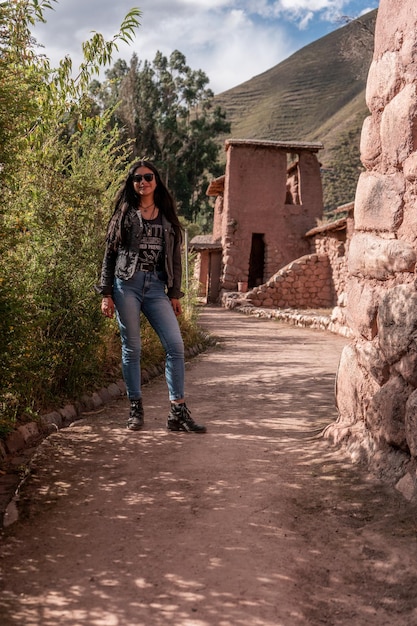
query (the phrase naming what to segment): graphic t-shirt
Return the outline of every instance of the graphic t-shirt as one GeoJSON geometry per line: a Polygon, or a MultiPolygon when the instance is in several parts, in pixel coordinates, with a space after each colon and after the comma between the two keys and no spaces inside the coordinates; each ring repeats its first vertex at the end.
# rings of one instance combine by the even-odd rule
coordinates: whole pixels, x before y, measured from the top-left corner
{"type": "Polygon", "coordinates": [[[143,232],[139,252],[138,263],[144,263],[154,265],[158,270],[163,269],[163,252],[164,244],[162,220],[160,212],[154,220],[145,220],[142,215],[143,227],[143,232]]]}

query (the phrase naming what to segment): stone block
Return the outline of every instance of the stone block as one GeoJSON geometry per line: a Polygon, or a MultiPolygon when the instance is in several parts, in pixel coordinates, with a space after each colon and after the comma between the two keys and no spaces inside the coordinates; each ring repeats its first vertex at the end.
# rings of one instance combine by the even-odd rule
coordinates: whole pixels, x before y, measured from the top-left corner
{"type": "Polygon", "coordinates": [[[414,341],[410,345],[406,354],[397,362],[392,365],[392,370],[401,375],[404,380],[409,384],[415,388],[417,387],[417,346],[414,341]]]}
{"type": "Polygon", "coordinates": [[[374,57],[379,58],[388,50],[396,51],[400,50],[404,40],[404,34],[408,32],[415,33],[415,14],[412,9],[414,6],[414,0],[391,0],[381,2],[378,11],[378,18],[376,24],[375,32],[374,57]]]}
{"type": "Polygon", "coordinates": [[[378,340],[370,341],[366,341],[362,340],[357,343],[356,346],[357,355],[359,364],[371,375],[380,386],[384,385],[388,381],[390,372],[389,366],[387,362],[384,358],[379,348],[378,340]]]}
{"type": "Polygon", "coordinates": [[[99,408],[103,405],[103,401],[100,396],[97,392],[94,392],[92,395],[92,400],[94,408],[95,409],[99,408]]]}
{"type": "Polygon", "coordinates": [[[352,237],[350,245],[348,260],[348,269],[351,274],[358,277],[374,278],[378,280],[385,280],[400,272],[413,272],[416,264],[416,254],[412,245],[406,242],[395,239],[384,239],[372,234],[358,233],[352,237]]]}
{"type": "Polygon", "coordinates": [[[409,181],[413,182],[417,181],[417,153],[413,153],[404,161],[403,166],[404,177],[409,181]]]}
{"type": "Polygon", "coordinates": [[[407,351],[410,345],[414,340],[414,335],[417,329],[417,292],[413,284],[396,285],[386,292],[381,300],[377,317],[379,342],[382,351],[387,361],[391,364],[399,360],[407,351]]]}
{"type": "Polygon", "coordinates": [[[414,390],[410,395],[407,400],[405,414],[405,427],[406,439],[411,455],[417,458],[417,390],[414,390]]]}
{"type": "Polygon", "coordinates": [[[37,439],[40,435],[38,425],[34,422],[30,422],[19,427],[18,430],[21,434],[26,444],[32,442],[37,439]]]}
{"type": "Polygon", "coordinates": [[[61,428],[63,424],[63,419],[61,414],[57,410],[41,416],[41,423],[43,428],[47,430],[47,432],[53,432],[61,428]]]}
{"type": "Polygon", "coordinates": [[[77,416],[79,416],[83,413],[85,412],[85,408],[84,404],[80,401],[79,400],[75,400],[74,402],[74,406],[77,416]]]}
{"type": "Polygon", "coordinates": [[[367,230],[395,232],[401,224],[403,217],[403,206],[404,202],[403,198],[405,186],[403,175],[399,173],[390,175],[383,175],[373,172],[365,172],[360,175],[357,186],[355,202],[355,226],[357,230],[367,230]]]}
{"type": "Polygon", "coordinates": [[[6,450],[7,448],[8,453],[13,454],[21,450],[25,447],[25,440],[21,432],[15,430],[8,435],[5,440],[6,450]]]}
{"type": "Polygon", "coordinates": [[[382,150],[380,134],[380,126],[379,121],[373,116],[368,116],[364,121],[362,128],[360,144],[360,150],[361,160],[364,166],[368,169],[376,167],[380,159],[382,150]]]}
{"type": "Polygon", "coordinates": [[[69,423],[77,418],[77,413],[74,405],[68,404],[63,407],[64,408],[59,409],[59,412],[62,417],[62,420],[64,425],[69,424],[69,423]]]}
{"type": "Polygon", "coordinates": [[[399,90],[401,83],[401,74],[398,56],[394,51],[388,50],[379,58],[373,60],[369,69],[366,90],[366,102],[368,107],[371,112],[382,110],[389,103],[399,90]]]}
{"type": "Polygon", "coordinates": [[[398,54],[399,61],[402,67],[403,78],[404,78],[406,82],[412,82],[416,79],[415,69],[417,61],[417,50],[415,33],[417,29],[417,16],[414,15],[414,23],[412,20],[412,16],[409,14],[407,18],[407,23],[408,27],[406,31],[402,33],[403,39],[401,48],[398,54]]]}
{"type": "Polygon", "coordinates": [[[110,397],[114,399],[120,397],[121,395],[121,391],[119,387],[116,383],[111,383],[108,387],[107,389],[110,396],[110,397]]]}
{"type": "Polygon", "coordinates": [[[91,396],[87,394],[83,394],[80,400],[81,403],[83,407],[83,411],[92,411],[94,408],[94,404],[91,396]]]}
{"type": "Polygon", "coordinates": [[[111,402],[112,398],[108,390],[108,389],[103,387],[97,392],[103,402],[103,404],[107,404],[111,402]]]}
{"type": "Polygon", "coordinates": [[[117,380],[116,383],[119,388],[120,388],[122,395],[125,395],[126,393],[126,386],[123,380],[117,380]]]}
{"type": "Polygon", "coordinates": [[[417,484],[415,472],[412,473],[408,472],[396,483],[396,488],[403,496],[406,500],[411,501],[415,499],[416,495],[416,482],[417,484]]]}
{"type": "Polygon", "coordinates": [[[384,157],[396,168],[402,164],[417,148],[417,97],[415,84],[408,84],[397,94],[385,108],[382,114],[381,121],[381,144],[384,157]]]}
{"type": "Polygon", "coordinates": [[[372,396],[378,391],[380,387],[375,380],[368,375],[365,369],[360,366],[354,345],[350,343],[343,349],[339,363],[336,380],[336,404],[339,412],[340,418],[339,422],[351,425],[359,421],[365,421],[366,409],[372,396]]]}
{"type": "Polygon", "coordinates": [[[404,219],[402,224],[398,231],[398,238],[413,243],[414,245],[417,240],[417,212],[414,207],[417,207],[417,181],[412,181],[408,185],[404,197],[405,202],[404,219]]]}
{"type": "Polygon", "coordinates": [[[366,414],[366,423],[372,434],[374,440],[394,446],[407,452],[408,448],[406,437],[405,422],[406,405],[407,400],[413,390],[400,376],[393,376],[373,395],[366,414]]]}
{"type": "Polygon", "coordinates": [[[349,326],[358,334],[371,341],[377,333],[377,326],[376,322],[380,296],[378,291],[373,287],[367,283],[358,281],[351,279],[348,284],[346,291],[348,307],[347,308],[347,318],[349,326]]]}

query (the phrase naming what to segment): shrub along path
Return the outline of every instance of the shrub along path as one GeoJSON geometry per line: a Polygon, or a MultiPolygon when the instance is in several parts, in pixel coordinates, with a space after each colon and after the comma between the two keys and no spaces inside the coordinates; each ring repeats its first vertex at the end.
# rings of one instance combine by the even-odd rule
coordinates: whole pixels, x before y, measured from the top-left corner
{"type": "Polygon", "coordinates": [[[188,401],[196,421],[207,424],[207,435],[166,433],[167,395],[163,377],[145,386],[146,429],[136,434],[124,429],[128,404],[125,398],[49,437],[40,447],[33,470],[22,491],[19,521],[4,530],[0,548],[1,562],[0,613],[2,626],[29,624],[39,626],[167,626],[202,626],[409,625],[417,623],[417,574],[416,509],[392,489],[370,477],[320,438],[319,432],[336,417],[333,396],[334,376],[345,339],[327,332],[303,329],[218,308],[205,308],[201,322],[220,339],[218,346],[199,356],[187,366],[188,401]]]}

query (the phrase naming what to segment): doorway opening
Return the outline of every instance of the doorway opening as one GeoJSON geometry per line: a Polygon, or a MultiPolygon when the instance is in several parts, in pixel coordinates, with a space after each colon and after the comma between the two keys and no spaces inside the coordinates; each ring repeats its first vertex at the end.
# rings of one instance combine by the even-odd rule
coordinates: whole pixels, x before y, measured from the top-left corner
{"type": "Polygon", "coordinates": [[[256,287],[264,283],[265,249],[264,234],[257,233],[253,233],[249,263],[248,286],[249,289],[256,287]]]}

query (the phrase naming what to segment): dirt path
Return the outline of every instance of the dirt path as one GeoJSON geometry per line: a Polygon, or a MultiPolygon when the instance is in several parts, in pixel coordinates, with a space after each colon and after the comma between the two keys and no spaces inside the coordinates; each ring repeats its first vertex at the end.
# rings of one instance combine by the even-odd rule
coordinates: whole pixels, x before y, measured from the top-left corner
{"type": "Polygon", "coordinates": [[[336,416],[333,401],[334,374],[345,339],[326,332],[301,329],[210,307],[201,314],[204,325],[221,338],[221,345],[196,358],[187,367],[188,401],[196,420],[208,425],[208,435],[166,433],[167,394],[163,378],[145,387],[146,430],[134,434],[125,429],[127,403],[124,399],[48,439],[42,447],[23,493],[21,520],[3,532],[1,553],[0,622],[2,626],[184,626],[417,625],[417,573],[416,510],[395,492],[366,475],[316,435],[336,416]]]}

